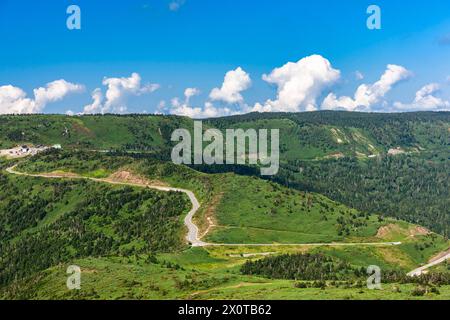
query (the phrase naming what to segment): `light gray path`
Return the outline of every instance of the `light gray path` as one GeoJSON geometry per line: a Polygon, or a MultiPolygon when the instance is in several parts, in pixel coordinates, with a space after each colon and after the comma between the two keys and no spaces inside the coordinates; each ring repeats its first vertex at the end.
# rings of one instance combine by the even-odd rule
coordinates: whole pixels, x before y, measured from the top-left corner
{"type": "Polygon", "coordinates": [[[408,276],[413,277],[422,275],[426,270],[441,263],[442,263],[447,260],[450,260],[450,253],[428,264],[418,268],[412,271],[407,274],[408,276]]]}
{"type": "Polygon", "coordinates": [[[49,178],[86,179],[98,182],[120,185],[125,185],[149,188],[167,192],[172,191],[185,193],[189,198],[192,204],[192,208],[184,219],[184,223],[188,230],[186,239],[193,247],[203,247],[207,246],[211,247],[218,246],[243,247],[272,247],[295,246],[310,246],[312,247],[327,246],[396,246],[401,244],[401,242],[353,243],[298,243],[286,244],[282,243],[256,244],[230,244],[206,243],[199,239],[199,230],[193,221],[193,217],[200,207],[200,203],[192,191],[178,188],[167,187],[145,184],[122,182],[113,181],[106,179],[90,178],[77,175],[51,174],[32,174],[16,171],[14,166],[5,170],[11,174],[34,177],[49,178]]]}
{"type": "Polygon", "coordinates": [[[21,172],[16,171],[15,166],[5,169],[8,173],[17,175],[35,177],[56,179],[56,178],[79,179],[86,179],[98,182],[114,184],[119,185],[125,185],[141,187],[145,187],[161,191],[170,192],[181,192],[186,194],[189,198],[192,204],[192,208],[184,219],[184,223],[188,229],[188,233],[186,239],[191,245],[196,247],[207,246],[208,244],[200,240],[198,236],[199,230],[197,226],[192,222],[193,217],[200,207],[199,202],[192,191],[183,189],[159,186],[147,184],[120,182],[113,181],[106,179],[93,178],[76,175],[52,174],[32,174],[21,172]]]}
{"type": "Polygon", "coordinates": [[[253,247],[261,247],[270,246],[274,247],[291,246],[310,246],[314,247],[327,246],[343,246],[341,247],[348,246],[396,246],[402,244],[401,242],[372,242],[368,243],[302,243],[304,244],[298,243],[282,243],[260,244],[219,244],[211,243],[207,246],[230,246],[253,247]]]}
{"type": "MultiPolygon", "coordinates": [[[[324,243],[294,244],[226,244],[208,243],[204,242],[199,239],[199,229],[193,222],[193,217],[200,207],[200,203],[192,191],[178,188],[167,187],[145,184],[112,181],[107,179],[92,178],[75,175],[53,174],[32,174],[16,171],[14,166],[6,169],[6,172],[17,175],[44,178],[49,178],[86,179],[98,182],[120,185],[125,185],[149,188],[167,192],[181,192],[186,194],[189,198],[192,205],[192,208],[184,219],[184,223],[188,230],[186,239],[193,247],[203,247],[208,246],[212,247],[217,246],[248,247],[271,247],[294,246],[350,246],[394,246],[401,245],[401,242],[389,242],[367,243],[324,243]]],[[[408,273],[407,275],[412,277],[421,275],[428,269],[445,261],[450,259],[450,253],[428,264],[418,268],[408,273]]]]}

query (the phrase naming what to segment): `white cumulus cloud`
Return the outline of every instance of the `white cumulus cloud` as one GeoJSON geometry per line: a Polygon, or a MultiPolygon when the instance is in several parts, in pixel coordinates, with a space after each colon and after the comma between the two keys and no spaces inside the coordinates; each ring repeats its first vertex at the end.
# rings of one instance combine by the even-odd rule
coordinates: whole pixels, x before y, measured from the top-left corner
{"type": "Polygon", "coordinates": [[[450,102],[435,96],[441,89],[440,85],[436,83],[432,83],[426,85],[416,92],[415,98],[412,102],[408,104],[404,104],[400,102],[394,103],[394,108],[400,111],[439,111],[450,110],[450,102]]]}
{"type": "Polygon", "coordinates": [[[216,117],[228,115],[232,114],[231,109],[227,108],[221,108],[215,107],[209,100],[205,103],[203,108],[190,106],[190,98],[201,93],[197,88],[187,88],[184,93],[185,99],[183,101],[176,97],[171,100],[171,105],[169,113],[176,115],[186,116],[192,118],[203,118],[216,117]]]}
{"type": "Polygon", "coordinates": [[[88,114],[100,113],[104,113],[106,111],[103,107],[102,103],[104,98],[102,92],[100,88],[96,88],[91,94],[93,101],[91,104],[85,106],[84,109],[83,113],[88,114]]]}
{"type": "Polygon", "coordinates": [[[195,106],[191,106],[191,98],[200,94],[200,90],[196,88],[187,88],[184,92],[184,101],[177,97],[176,97],[171,100],[170,107],[168,111],[171,114],[186,116],[192,118],[206,118],[224,116],[240,113],[242,111],[234,111],[228,107],[216,107],[213,102],[218,101],[228,104],[240,103],[241,107],[249,108],[243,104],[244,100],[241,94],[241,92],[249,88],[251,84],[251,80],[249,74],[244,71],[240,66],[234,70],[227,72],[224,78],[221,88],[214,88],[210,93],[209,98],[210,100],[205,102],[203,107],[195,106]]]}
{"type": "Polygon", "coordinates": [[[11,85],[1,86],[0,89],[0,114],[29,114],[42,112],[45,107],[48,103],[55,102],[61,100],[70,93],[80,92],[84,90],[84,86],[79,84],[74,84],[61,79],[48,83],[45,87],[41,87],[33,90],[34,95],[34,99],[28,98],[26,93],[22,89],[11,85]]]}
{"type": "Polygon", "coordinates": [[[240,92],[247,90],[251,85],[251,79],[248,73],[244,71],[240,66],[237,69],[229,71],[226,74],[221,88],[215,88],[211,91],[210,96],[211,101],[221,101],[225,102],[229,104],[240,103],[244,100],[240,92]]]}
{"type": "Polygon", "coordinates": [[[363,110],[368,110],[383,99],[386,94],[390,91],[395,84],[410,77],[412,73],[402,66],[390,64],[384,73],[378,81],[372,84],[363,84],[358,87],[353,98],[346,96],[337,97],[334,93],[330,93],[324,100],[322,104],[322,109],[328,109],[332,110],[337,109],[341,109],[350,111],[363,110]]]}
{"type": "Polygon", "coordinates": [[[216,107],[210,102],[205,102],[204,106],[203,108],[197,107],[191,107],[185,104],[182,104],[177,107],[175,107],[171,110],[171,114],[174,114],[198,119],[199,118],[209,118],[225,116],[236,114],[236,112],[234,112],[230,109],[226,107],[222,108],[216,107]]]}
{"type": "Polygon", "coordinates": [[[187,88],[184,93],[187,103],[189,102],[191,98],[200,94],[201,93],[199,89],[195,88],[187,88]]]}
{"type": "Polygon", "coordinates": [[[128,96],[133,95],[137,96],[146,93],[154,92],[160,88],[160,84],[149,84],[142,86],[141,83],[141,76],[137,73],[132,73],[131,77],[125,78],[126,77],[118,78],[104,78],[103,85],[108,87],[104,96],[100,88],[97,88],[92,94],[93,103],[85,106],[83,113],[104,113],[111,112],[122,113],[127,110],[126,99],[128,96]]]}
{"type": "Polygon", "coordinates": [[[290,62],[279,68],[274,69],[269,75],[263,75],[263,80],[269,83],[277,86],[278,95],[276,100],[268,100],[263,104],[257,103],[252,111],[265,112],[297,112],[306,110],[311,111],[317,109],[316,100],[322,93],[324,89],[337,81],[340,77],[340,71],[333,68],[330,62],[325,58],[319,55],[312,55],[301,59],[296,63],[290,62]]]}

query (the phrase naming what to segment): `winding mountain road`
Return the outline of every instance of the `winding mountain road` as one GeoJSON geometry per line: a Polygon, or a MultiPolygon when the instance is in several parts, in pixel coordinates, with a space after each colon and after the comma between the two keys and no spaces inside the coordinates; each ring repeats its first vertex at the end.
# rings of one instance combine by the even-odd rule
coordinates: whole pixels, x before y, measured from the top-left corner
{"type": "Polygon", "coordinates": [[[125,182],[116,181],[106,178],[106,179],[86,177],[77,174],[69,173],[57,174],[59,173],[49,173],[33,174],[15,171],[16,165],[6,169],[9,174],[13,174],[23,176],[56,179],[60,178],[71,179],[85,179],[97,182],[119,185],[125,185],[139,187],[149,188],[161,191],[170,192],[181,192],[186,194],[189,198],[192,204],[192,208],[184,219],[184,223],[188,230],[186,240],[194,247],[215,247],[219,246],[242,247],[271,247],[294,246],[309,246],[313,247],[326,246],[396,246],[401,244],[401,242],[381,242],[359,243],[290,243],[292,244],[282,243],[254,244],[234,244],[208,243],[201,240],[199,236],[199,228],[193,223],[193,217],[200,207],[200,203],[192,191],[183,189],[154,185],[147,183],[125,182]]]}
{"type": "MultiPolygon", "coordinates": [[[[106,179],[86,177],[71,173],[63,174],[53,173],[33,174],[15,171],[16,165],[4,170],[8,173],[16,175],[42,178],[57,179],[82,179],[91,180],[96,182],[107,183],[117,185],[124,185],[147,188],[153,189],[166,192],[180,192],[185,194],[189,197],[192,207],[185,218],[184,223],[188,230],[186,240],[194,247],[215,247],[219,246],[242,247],[265,247],[298,246],[339,246],[343,247],[348,246],[394,246],[401,245],[401,242],[355,243],[329,243],[281,244],[283,243],[275,244],[223,244],[203,242],[199,237],[199,228],[193,223],[193,217],[200,207],[200,203],[192,191],[183,189],[154,185],[147,183],[123,182],[106,179]]],[[[406,274],[411,277],[420,276],[428,269],[450,259],[450,253],[447,254],[431,262],[406,274]]]]}
{"type": "Polygon", "coordinates": [[[200,207],[200,204],[192,191],[178,188],[166,187],[143,183],[121,182],[98,178],[85,177],[77,174],[59,174],[55,173],[33,174],[16,171],[15,169],[17,165],[6,169],[7,173],[16,175],[52,179],[84,179],[93,181],[118,185],[124,185],[147,188],[153,189],[166,192],[181,192],[186,194],[189,198],[192,204],[192,208],[184,219],[184,223],[188,230],[188,233],[186,239],[193,247],[202,247],[210,244],[204,242],[199,239],[199,228],[192,222],[193,217],[200,207]]]}

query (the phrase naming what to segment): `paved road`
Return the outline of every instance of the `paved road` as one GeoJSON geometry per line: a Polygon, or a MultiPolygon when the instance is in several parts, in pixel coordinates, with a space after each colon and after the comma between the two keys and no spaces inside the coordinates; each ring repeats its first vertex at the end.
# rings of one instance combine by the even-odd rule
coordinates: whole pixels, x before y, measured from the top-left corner
{"type": "Polygon", "coordinates": [[[428,264],[418,268],[408,273],[407,275],[411,277],[419,276],[423,274],[426,270],[447,260],[450,260],[450,253],[428,264]]]}
{"type": "Polygon", "coordinates": [[[197,247],[207,246],[208,244],[200,240],[198,236],[199,230],[197,226],[192,222],[193,217],[200,207],[200,205],[197,199],[192,191],[176,188],[158,186],[147,184],[133,183],[112,181],[107,179],[92,178],[71,174],[66,175],[64,174],[32,174],[21,172],[16,171],[15,168],[17,166],[12,166],[14,167],[7,168],[6,171],[11,174],[34,177],[47,178],[58,179],[56,178],[79,179],[86,179],[98,182],[107,183],[118,185],[125,185],[141,187],[145,187],[161,191],[170,192],[181,192],[186,194],[189,198],[192,204],[192,208],[184,219],[184,223],[188,229],[188,233],[186,239],[192,246],[197,247]]]}
{"type": "Polygon", "coordinates": [[[209,245],[198,238],[199,230],[197,226],[192,221],[193,217],[200,207],[200,205],[197,199],[192,191],[179,189],[179,191],[186,193],[190,199],[190,200],[192,204],[192,208],[186,217],[185,216],[184,222],[186,226],[188,229],[188,233],[186,238],[188,242],[189,242],[193,245],[191,246],[199,246],[197,247],[206,246],[209,245]]]}
{"type": "Polygon", "coordinates": [[[311,246],[315,247],[326,246],[343,246],[341,247],[348,246],[394,246],[401,245],[401,242],[372,242],[368,243],[282,243],[260,244],[223,244],[211,243],[207,246],[225,246],[258,247],[273,246],[271,247],[294,246],[311,246]]]}

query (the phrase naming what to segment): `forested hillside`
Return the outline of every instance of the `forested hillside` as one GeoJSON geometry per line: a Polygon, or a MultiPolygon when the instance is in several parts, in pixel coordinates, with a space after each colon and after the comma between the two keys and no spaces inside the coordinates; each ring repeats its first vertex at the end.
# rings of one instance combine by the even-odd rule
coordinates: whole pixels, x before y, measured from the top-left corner
{"type": "Polygon", "coordinates": [[[209,298],[268,298],[298,298],[304,294],[344,298],[358,290],[366,298],[425,296],[432,294],[435,299],[441,289],[444,297],[450,293],[446,266],[441,266],[415,282],[404,275],[449,248],[448,240],[450,220],[449,113],[428,113],[389,115],[319,112],[304,114],[254,114],[205,121],[204,128],[279,128],[281,133],[281,170],[271,181],[261,179],[258,168],[246,166],[178,166],[169,161],[171,131],[181,127],[192,129],[192,120],[186,118],[136,115],[71,117],[59,116],[0,116],[0,144],[5,148],[21,144],[61,144],[64,150],[49,150],[29,158],[12,160],[0,159],[0,297],[17,298],[109,298],[209,298]],[[105,179],[116,183],[128,179],[192,190],[202,205],[193,219],[204,241],[224,246],[188,249],[183,220],[192,205],[183,194],[69,178],[75,174],[82,177],[105,179]],[[363,290],[359,284],[368,265],[379,265],[390,282],[402,288],[385,291],[382,296],[363,290]],[[65,287],[65,265],[81,264],[87,289],[79,293],[68,292],[65,287]],[[19,172],[64,174],[67,179],[51,179],[13,175],[4,170],[15,164],[19,172]],[[316,273],[307,268],[312,263],[316,268],[316,273]],[[388,154],[392,148],[402,152],[388,154]],[[324,246],[307,245],[315,243],[328,244],[324,246]],[[237,248],[223,244],[240,244],[237,248]],[[268,245],[254,247],[250,244],[268,245]]]}
{"type": "MultiPolygon", "coordinates": [[[[423,225],[446,236],[450,236],[450,113],[371,114],[340,112],[315,112],[295,114],[253,114],[210,120],[210,125],[222,128],[230,127],[257,128],[280,128],[281,168],[279,174],[271,179],[287,186],[301,190],[322,193],[335,200],[360,210],[398,218],[423,225]],[[397,153],[387,154],[394,149],[397,153]]],[[[258,174],[250,169],[223,166],[224,170],[234,170],[242,174],[258,174]]]]}
{"type": "MultiPolygon", "coordinates": [[[[249,114],[224,118],[213,119],[204,121],[204,129],[212,127],[221,129],[232,128],[276,128],[281,130],[282,160],[313,159],[331,155],[341,152],[345,155],[362,156],[386,152],[391,148],[402,147],[408,150],[435,151],[449,147],[450,112],[431,113],[373,114],[329,111],[328,112],[249,114]]],[[[24,143],[43,144],[60,144],[67,148],[84,148],[100,150],[126,150],[151,152],[157,150],[166,152],[166,156],[170,156],[170,136],[175,129],[182,128],[192,129],[193,119],[173,116],[137,115],[78,116],[44,115],[0,116],[0,147],[6,147],[24,143]]]]}
{"type": "Polygon", "coordinates": [[[76,258],[105,256],[110,255],[126,256],[131,254],[165,252],[176,250],[184,246],[183,236],[184,230],[181,221],[183,214],[187,212],[190,202],[181,194],[160,192],[144,189],[137,189],[129,187],[117,187],[86,181],[52,180],[24,177],[13,177],[0,173],[0,284],[4,285],[50,267],[76,258]]]}
{"type": "MultiPolygon", "coordinates": [[[[227,127],[231,125],[235,126],[260,121],[270,124],[273,120],[285,119],[291,121],[300,128],[325,128],[329,127],[350,129],[353,128],[362,130],[367,133],[369,137],[386,151],[390,148],[399,146],[406,147],[415,147],[421,144],[421,147],[428,149],[437,149],[449,146],[449,138],[450,112],[442,112],[438,113],[426,112],[406,113],[392,114],[349,112],[323,111],[319,112],[293,113],[254,113],[238,116],[214,119],[208,121],[212,126],[223,128],[227,127]]],[[[298,138],[301,141],[309,140],[299,135],[298,138]]],[[[335,139],[335,144],[346,144],[340,143],[335,139]]],[[[328,138],[333,134],[332,132],[328,134],[328,138]]],[[[314,139],[308,142],[314,143],[314,139]]]]}
{"type": "Polygon", "coordinates": [[[363,162],[350,158],[317,162],[306,162],[298,161],[284,167],[277,179],[284,184],[325,194],[329,197],[357,209],[386,216],[390,216],[422,225],[447,236],[450,236],[450,161],[446,160],[433,161],[410,155],[401,155],[396,157],[386,156],[376,159],[371,159],[363,162]]]}
{"type": "Polygon", "coordinates": [[[24,115],[20,116],[0,116],[0,147],[6,148],[21,144],[49,145],[60,144],[66,148],[105,150],[114,149],[140,151],[148,153],[156,153],[162,150],[168,151],[171,133],[176,129],[182,127],[190,127],[192,121],[186,118],[174,117],[136,115],[124,116],[115,115],[95,116],[71,117],[60,115],[24,115]]]}
{"type": "MultiPolygon", "coordinates": [[[[227,128],[241,128],[246,129],[271,128],[280,130],[281,170],[274,180],[287,186],[302,190],[322,193],[335,200],[357,209],[422,224],[441,234],[449,235],[449,203],[450,112],[432,113],[376,114],[325,111],[308,113],[273,113],[265,114],[255,113],[204,121],[204,128],[215,127],[223,130],[227,128]],[[397,152],[388,156],[390,150],[397,152]]],[[[0,143],[3,147],[26,143],[51,145],[55,143],[62,144],[65,149],[115,150],[116,154],[128,154],[133,153],[134,157],[152,157],[170,161],[171,142],[170,135],[176,128],[186,128],[192,131],[193,121],[187,118],[177,117],[134,115],[119,116],[115,115],[71,117],[56,115],[32,115],[28,116],[0,116],[0,143]]],[[[252,174],[253,170],[247,167],[219,166],[199,168],[207,172],[232,171],[242,174],[252,174]]]]}

